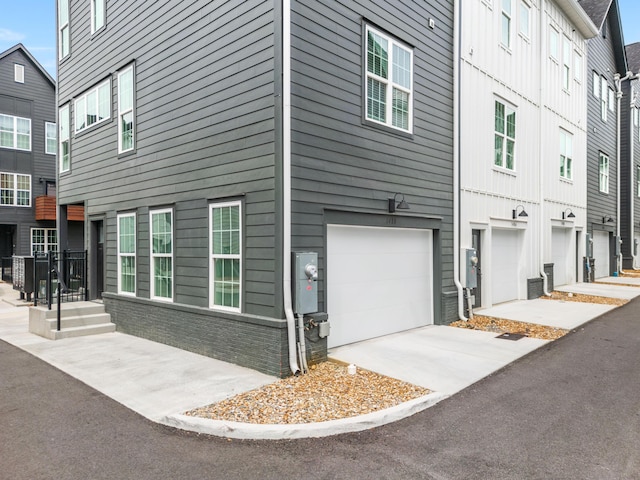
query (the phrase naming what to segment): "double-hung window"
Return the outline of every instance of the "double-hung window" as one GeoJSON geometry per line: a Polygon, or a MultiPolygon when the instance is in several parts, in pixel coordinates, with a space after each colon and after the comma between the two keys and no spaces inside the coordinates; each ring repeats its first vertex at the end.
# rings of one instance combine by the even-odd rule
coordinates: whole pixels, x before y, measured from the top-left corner
{"type": "Polygon", "coordinates": [[[241,206],[240,202],[230,202],[210,205],[210,212],[210,304],[212,308],[234,311],[240,311],[241,306],[242,238],[241,206]]]}
{"type": "Polygon", "coordinates": [[[521,0],[520,7],[520,32],[524,37],[529,38],[530,36],[530,12],[531,8],[527,2],[521,0]]]}
{"type": "Polygon", "coordinates": [[[600,94],[601,84],[600,76],[596,71],[592,71],[592,93],[595,98],[600,98],[600,94]]]}
{"type": "Polygon", "coordinates": [[[494,165],[511,170],[515,170],[515,146],[516,124],[516,112],[514,108],[496,99],[495,104],[494,123],[495,127],[494,142],[494,165]]]}
{"type": "Polygon", "coordinates": [[[572,143],[573,139],[572,135],[568,132],[561,129],[560,132],[560,177],[568,180],[572,180],[572,143]]]}
{"type": "Polygon", "coordinates": [[[57,127],[55,123],[45,122],[45,154],[51,154],[55,155],[57,150],[57,140],[56,129],[57,127]]]}
{"type": "Polygon", "coordinates": [[[576,51],[574,51],[574,79],[578,82],[582,82],[583,76],[582,78],[583,68],[583,60],[582,62],[583,57],[576,51]]]}
{"type": "Polygon", "coordinates": [[[59,171],[64,172],[69,171],[70,167],[70,122],[69,103],[59,109],[59,171]]]}
{"type": "Polygon", "coordinates": [[[571,41],[567,37],[563,37],[563,71],[562,76],[563,88],[568,91],[570,90],[571,76],[571,53],[572,55],[571,41]]]}
{"type": "Polygon", "coordinates": [[[135,123],[134,100],[134,67],[131,65],[118,73],[118,152],[123,153],[134,149],[135,141],[135,123]]]}
{"type": "Polygon", "coordinates": [[[111,110],[111,81],[108,79],[90,90],[75,100],[74,109],[75,107],[75,132],[79,132],[85,129],[110,118],[111,110]]]}
{"type": "Polygon", "coordinates": [[[605,122],[607,121],[608,99],[608,85],[606,79],[602,75],[601,80],[601,92],[600,97],[601,115],[601,119],[605,122]]]}
{"type": "Polygon", "coordinates": [[[22,174],[0,172],[0,206],[12,206],[31,207],[31,176],[22,174]]]}
{"type": "Polygon", "coordinates": [[[173,236],[172,221],[173,213],[172,209],[163,209],[161,210],[150,211],[151,251],[151,297],[155,299],[169,300],[173,300],[173,236]]]}
{"type": "Polygon", "coordinates": [[[601,152],[599,154],[599,191],[603,193],[609,193],[609,157],[601,152]]]}
{"type": "Polygon", "coordinates": [[[58,244],[57,239],[57,231],[53,228],[31,228],[31,249],[32,255],[39,253],[45,253],[49,251],[57,251],[58,244]]]}
{"type": "Polygon", "coordinates": [[[615,112],[615,104],[616,106],[615,96],[613,88],[609,87],[608,90],[608,105],[609,111],[614,112],[615,112]]]}
{"type": "Polygon", "coordinates": [[[367,47],[366,70],[366,119],[374,122],[392,127],[399,130],[408,132],[412,132],[413,100],[413,50],[387,35],[368,26],[366,27],[367,47]]]}
{"type": "Polygon", "coordinates": [[[551,58],[557,61],[559,57],[558,51],[558,47],[559,33],[554,27],[549,27],[549,54],[551,58]]]}
{"type": "Polygon", "coordinates": [[[501,44],[508,48],[511,48],[511,31],[512,9],[512,0],[502,0],[501,28],[501,44]]]}
{"type": "Polygon", "coordinates": [[[105,25],[105,0],[91,0],[91,33],[94,33],[105,25]]]}
{"type": "Polygon", "coordinates": [[[117,217],[117,236],[118,242],[117,246],[118,252],[118,293],[125,294],[135,295],[136,291],[136,217],[135,213],[129,213],[127,214],[119,214],[117,217]]]}
{"type": "Polygon", "coordinates": [[[69,0],[58,0],[58,17],[59,39],[59,59],[61,60],[68,56],[70,52],[69,18],[69,0]]]}
{"type": "Polygon", "coordinates": [[[0,114],[0,147],[26,151],[31,151],[31,119],[8,115],[0,114]]]}

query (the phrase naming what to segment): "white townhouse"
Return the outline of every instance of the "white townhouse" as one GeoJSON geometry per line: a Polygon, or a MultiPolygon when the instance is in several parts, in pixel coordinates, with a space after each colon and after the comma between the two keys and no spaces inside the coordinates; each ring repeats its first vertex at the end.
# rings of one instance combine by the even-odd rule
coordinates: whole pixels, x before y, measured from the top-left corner
{"type": "MultiPolygon", "coordinates": [[[[597,34],[597,29],[576,0],[467,0],[460,3],[459,116],[460,120],[459,159],[459,241],[462,248],[475,248],[478,260],[478,286],[471,291],[474,307],[486,307],[511,300],[537,298],[555,286],[582,281],[586,234],[587,183],[586,151],[587,141],[587,39],[597,34]]],[[[465,255],[460,253],[460,272],[467,268],[465,255]]]]}

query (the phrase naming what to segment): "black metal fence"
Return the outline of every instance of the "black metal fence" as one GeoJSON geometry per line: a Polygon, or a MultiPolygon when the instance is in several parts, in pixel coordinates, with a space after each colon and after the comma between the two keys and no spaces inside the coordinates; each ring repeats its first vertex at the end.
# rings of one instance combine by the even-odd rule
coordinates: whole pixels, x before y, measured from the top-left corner
{"type": "Polygon", "coordinates": [[[87,301],[87,251],[64,251],[62,252],[36,252],[34,263],[34,278],[35,282],[34,305],[45,304],[51,309],[51,305],[56,302],[87,301]]]}

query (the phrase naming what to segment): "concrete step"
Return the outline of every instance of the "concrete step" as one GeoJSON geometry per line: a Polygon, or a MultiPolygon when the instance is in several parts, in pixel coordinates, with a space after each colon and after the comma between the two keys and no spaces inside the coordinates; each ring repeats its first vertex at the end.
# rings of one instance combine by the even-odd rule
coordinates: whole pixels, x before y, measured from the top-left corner
{"type": "Polygon", "coordinates": [[[51,336],[47,338],[54,340],[75,337],[92,335],[115,332],[116,330],[116,325],[112,323],[103,324],[65,328],[60,331],[54,330],[50,331],[51,336]]]}
{"type": "MultiPolygon", "coordinates": [[[[93,302],[69,302],[61,304],[61,318],[68,317],[73,317],[105,313],[104,304],[93,302]]],[[[57,318],[57,305],[53,304],[51,310],[48,310],[46,306],[34,307],[43,311],[46,318],[57,318]]]]}
{"type": "MultiPolygon", "coordinates": [[[[85,326],[99,325],[112,322],[109,313],[98,313],[86,315],[69,317],[61,315],[61,328],[71,328],[85,326]]],[[[57,318],[47,318],[46,321],[51,327],[51,329],[57,329],[57,318]]]]}

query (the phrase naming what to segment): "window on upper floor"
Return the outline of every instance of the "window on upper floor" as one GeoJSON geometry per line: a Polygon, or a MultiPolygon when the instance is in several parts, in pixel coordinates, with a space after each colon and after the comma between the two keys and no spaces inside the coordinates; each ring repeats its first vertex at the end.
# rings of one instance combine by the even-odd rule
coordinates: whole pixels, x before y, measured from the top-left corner
{"type": "Polygon", "coordinates": [[[10,206],[31,207],[31,176],[29,175],[5,172],[0,172],[0,206],[10,206]]]}
{"type": "Polygon", "coordinates": [[[572,144],[573,138],[572,134],[560,128],[560,177],[568,180],[572,180],[572,144]]]}
{"type": "Polygon", "coordinates": [[[117,215],[117,228],[118,276],[118,293],[123,294],[136,295],[136,217],[135,213],[128,213],[117,215]]]}
{"type": "Polygon", "coordinates": [[[56,131],[57,127],[55,123],[45,122],[45,153],[55,155],[57,152],[57,138],[56,131]]]}
{"type": "Polygon", "coordinates": [[[135,146],[135,123],[134,80],[135,71],[133,64],[118,73],[118,152],[121,153],[134,150],[135,146]]]}
{"type": "Polygon", "coordinates": [[[58,22],[59,36],[58,40],[59,46],[59,60],[61,60],[68,56],[70,52],[70,41],[69,8],[69,0],[58,0],[58,22]]]}
{"type": "Polygon", "coordinates": [[[637,197],[640,197],[640,166],[637,166],[636,169],[636,193],[637,197]]]}
{"type": "Polygon", "coordinates": [[[531,15],[530,14],[531,8],[529,4],[525,1],[520,1],[520,13],[519,24],[520,32],[524,37],[529,38],[530,36],[530,19],[531,15]]]}
{"type": "Polygon", "coordinates": [[[242,286],[241,276],[242,272],[242,235],[241,202],[226,202],[210,205],[210,304],[211,308],[235,311],[240,311],[241,306],[242,286]]]}
{"type": "Polygon", "coordinates": [[[550,57],[556,61],[560,60],[559,59],[559,52],[558,48],[559,38],[559,33],[552,25],[549,29],[549,53],[550,57]]]}
{"type": "Polygon", "coordinates": [[[108,79],[85,93],[75,100],[74,107],[75,133],[83,131],[83,130],[110,118],[111,108],[111,80],[108,79]]]}
{"type": "Polygon", "coordinates": [[[150,211],[151,251],[151,298],[171,301],[173,298],[173,234],[172,223],[173,213],[172,209],[164,209],[160,210],[150,211]]]}
{"type": "Polygon", "coordinates": [[[37,253],[56,252],[58,247],[57,236],[57,232],[55,228],[31,228],[31,251],[33,256],[37,253]]]}
{"type": "Polygon", "coordinates": [[[572,50],[571,47],[571,42],[568,38],[563,36],[563,66],[562,81],[563,87],[566,91],[570,91],[571,79],[571,62],[572,64],[571,55],[572,50]]]}
{"type": "Polygon", "coordinates": [[[18,150],[31,151],[31,119],[8,115],[0,114],[0,147],[18,150]]]}
{"type": "Polygon", "coordinates": [[[496,99],[495,104],[494,123],[495,127],[494,140],[494,165],[511,170],[515,170],[515,146],[516,124],[516,112],[514,108],[507,104],[497,100],[496,99]]]}
{"type": "Polygon", "coordinates": [[[18,83],[24,83],[25,81],[25,74],[24,65],[18,64],[14,64],[14,81],[18,83]]]}
{"type": "Polygon", "coordinates": [[[582,82],[583,64],[583,57],[576,51],[574,51],[574,79],[578,82],[582,82]]]}
{"type": "Polygon", "coordinates": [[[592,71],[592,91],[593,95],[596,99],[600,97],[601,83],[600,76],[596,71],[592,71]]]}
{"type": "Polygon", "coordinates": [[[106,4],[105,0],[91,0],[91,32],[92,34],[101,29],[105,25],[106,9],[106,4]]]}
{"type": "Polygon", "coordinates": [[[599,191],[603,193],[609,193],[609,157],[601,152],[599,154],[599,191]]]}
{"type": "Polygon", "coordinates": [[[367,25],[366,30],[367,51],[366,66],[366,119],[375,123],[391,127],[406,132],[412,132],[413,100],[413,50],[393,38],[367,25]]]}
{"type": "Polygon", "coordinates": [[[508,48],[511,48],[512,20],[512,0],[502,0],[501,27],[501,44],[508,48]]]}
{"type": "Polygon", "coordinates": [[[605,122],[607,121],[608,101],[608,89],[609,89],[607,81],[603,75],[601,78],[600,102],[601,110],[601,119],[605,122]]]}
{"type": "Polygon", "coordinates": [[[70,170],[70,118],[69,103],[59,109],[59,172],[65,172],[70,170]]]}
{"type": "Polygon", "coordinates": [[[638,127],[639,123],[639,111],[637,107],[633,108],[633,125],[636,127],[638,127]]]}
{"type": "Polygon", "coordinates": [[[616,104],[615,100],[615,96],[613,88],[609,87],[608,88],[608,107],[611,112],[615,112],[615,104],[616,104]]]}

